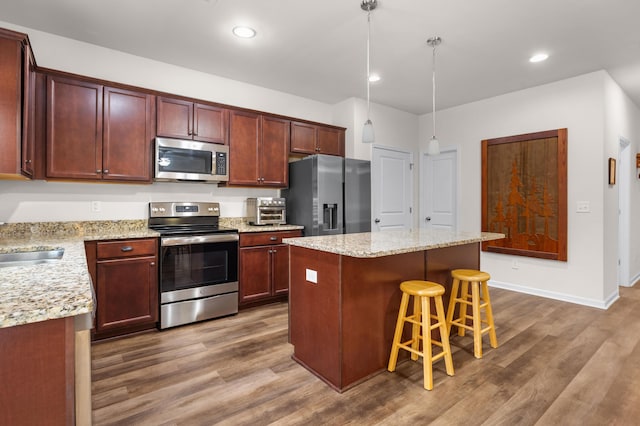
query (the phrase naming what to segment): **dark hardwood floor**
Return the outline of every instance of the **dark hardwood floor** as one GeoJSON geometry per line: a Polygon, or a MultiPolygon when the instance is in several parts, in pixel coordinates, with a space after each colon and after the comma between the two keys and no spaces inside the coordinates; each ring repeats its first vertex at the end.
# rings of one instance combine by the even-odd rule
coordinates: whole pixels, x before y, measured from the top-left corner
{"type": "Polygon", "coordinates": [[[342,394],[337,393],[291,359],[292,348],[287,342],[287,305],[283,303],[243,311],[235,316],[163,331],[94,344],[92,358],[93,419],[95,425],[183,425],[242,424],[395,425],[636,425],[640,423],[640,288],[621,288],[621,298],[607,311],[491,288],[491,293],[499,345],[497,349],[490,348],[487,335],[483,341],[484,358],[479,361],[473,357],[472,337],[452,337],[455,376],[448,377],[441,361],[434,366],[434,390],[424,391],[421,363],[407,362],[399,364],[395,373],[384,372],[342,394]]]}

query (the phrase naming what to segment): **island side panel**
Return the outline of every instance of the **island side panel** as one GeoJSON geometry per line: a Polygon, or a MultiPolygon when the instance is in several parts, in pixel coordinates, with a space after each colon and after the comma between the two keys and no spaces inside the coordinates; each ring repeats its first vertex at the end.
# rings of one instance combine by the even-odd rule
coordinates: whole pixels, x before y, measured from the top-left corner
{"type": "Polygon", "coordinates": [[[440,284],[444,286],[446,290],[444,298],[447,299],[450,292],[452,283],[451,270],[456,269],[480,269],[480,243],[470,243],[467,244],[430,250],[426,251],[426,279],[440,284]]]}
{"type": "MultiPolygon", "coordinates": [[[[445,310],[447,309],[452,289],[452,282],[451,271],[454,269],[480,269],[480,242],[431,250],[426,251],[426,279],[440,284],[445,287],[445,293],[442,297],[445,310]]],[[[440,339],[438,330],[433,330],[433,338],[440,339]]],[[[467,307],[469,315],[471,315],[471,306],[467,307]]],[[[457,317],[459,308],[456,308],[456,313],[455,317],[457,317]]],[[[435,311],[435,306],[432,302],[432,306],[435,311]]]]}
{"type": "Polygon", "coordinates": [[[43,424],[70,425],[74,424],[74,336],[75,328],[73,316],[10,327],[0,329],[0,340],[2,347],[0,353],[0,425],[28,424],[32,425],[43,424]]]}
{"type": "Polygon", "coordinates": [[[374,258],[358,258],[343,256],[342,261],[342,342],[343,346],[342,361],[342,390],[347,388],[386,368],[388,363],[401,298],[400,283],[405,280],[423,280],[425,276],[425,251],[374,258]]]}
{"type": "Polygon", "coordinates": [[[291,343],[294,347],[293,358],[310,370],[336,389],[340,388],[340,300],[339,278],[340,274],[340,255],[291,246],[290,251],[289,323],[291,343]],[[317,284],[307,280],[307,270],[317,272],[317,284]]]}

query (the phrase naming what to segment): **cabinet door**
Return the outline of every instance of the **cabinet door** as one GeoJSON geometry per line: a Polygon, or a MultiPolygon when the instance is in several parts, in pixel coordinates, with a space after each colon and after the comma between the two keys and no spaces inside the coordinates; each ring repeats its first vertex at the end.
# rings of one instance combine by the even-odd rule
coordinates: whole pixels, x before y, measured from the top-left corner
{"type": "Polygon", "coordinates": [[[24,45],[23,56],[23,67],[24,71],[23,80],[23,91],[24,99],[22,107],[22,114],[23,118],[22,129],[21,154],[21,168],[22,174],[29,177],[33,177],[34,173],[35,143],[35,138],[36,84],[36,76],[34,59],[29,45],[24,45]]]}
{"type": "Polygon", "coordinates": [[[3,38],[4,34],[0,32],[0,78],[0,175],[4,174],[15,175],[19,173],[21,157],[20,150],[22,131],[20,123],[22,122],[22,106],[23,102],[22,93],[23,60],[22,43],[18,40],[10,38],[3,38]]]}
{"type": "Polygon", "coordinates": [[[178,99],[162,97],[157,97],[157,135],[160,136],[187,139],[192,139],[193,131],[193,103],[188,101],[178,99]]]}
{"type": "Polygon", "coordinates": [[[338,129],[322,127],[318,126],[318,153],[339,156],[344,156],[344,131],[338,129]]]}
{"type": "Polygon", "coordinates": [[[237,111],[232,111],[230,115],[229,144],[229,184],[253,186],[260,184],[258,151],[259,149],[261,120],[259,114],[237,111]]]}
{"type": "Polygon", "coordinates": [[[158,318],[158,295],[156,257],[142,257],[125,259],[99,261],[97,265],[97,307],[96,328],[97,332],[149,323],[155,323],[158,318]]]}
{"type": "Polygon", "coordinates": [[[224,144],[228,143],[227,142],[228,111],[222,108],[201,104],[194,104],[194,111],[193,134],[193,139],[205,142],[224,144]]]}
{"type": "Polygon", "coordinates": [[[262,247],[243,248],[239,250],[240,255],[239,266],[240,270],[239,279],[239,291],[240,303],[244,303],[269,297],[271,295],[270,246],[262,247]]]}
{"type": "Polygon", "coordinates": [[[260,183],[263,185],[286,187],[288,184],[288,159],[290,131],[290,121],[266,116],[262,117],[262,140],[260,146],[260,183]]]}
{"type": "Polygon", "coordinates": [[[284,244],[276,245],[271,247],[272,264],[273,294],[276,295],[287,294],[289,289],[289,256],[288,245],[284,244]]]}
{"type": "Polygon", "coordinates": [[[104,92],[104,125],[103,148],[103,179],[108,180],[122,180],[151,182],[151,149],[153,141],[153,106],[154,96],[148,94],[113,88],[105,87],[104,92]]]}
{"type": "Polygon", "coordinates": [[[316,153],[317,143],[316,126],[304,123],[291,122],[291,152],[296,153],[312,154],[316,153]]]}
{"type": "Polygon", "coordinates": [[[47,80],[47,146],[46,176],[53,178],[102,179],[102,86],[100,85],[66,78],[49,76],[47,80]]]}

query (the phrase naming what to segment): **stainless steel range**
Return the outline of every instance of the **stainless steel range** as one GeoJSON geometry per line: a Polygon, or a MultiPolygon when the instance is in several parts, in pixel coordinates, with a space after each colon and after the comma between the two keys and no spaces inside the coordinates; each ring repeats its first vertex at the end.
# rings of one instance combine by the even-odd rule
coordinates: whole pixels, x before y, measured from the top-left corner
{"type": "Polygon", "coordinates": [[[219,227],[220,208],[218,203],[181,202],[151,202],[149,206],[149,228],[160,232],[161,236],[159,271],[160,291],[160,319],[159,328],[162,329],[238,313],[238,243],[239,239],[237,230],[219,227]]]}

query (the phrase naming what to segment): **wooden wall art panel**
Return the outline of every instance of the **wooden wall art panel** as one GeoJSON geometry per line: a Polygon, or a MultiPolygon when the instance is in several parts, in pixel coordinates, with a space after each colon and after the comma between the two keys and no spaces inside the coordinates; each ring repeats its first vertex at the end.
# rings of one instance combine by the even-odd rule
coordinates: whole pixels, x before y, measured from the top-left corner
{"type": "Polygon", "coordinates": [[[486,140],[482,140],[482,231],[504,233],[507,238],[483,243],[482,250],[486,251],[564,261],[567,261],[567,129],[553,130],[486,140]]]}

